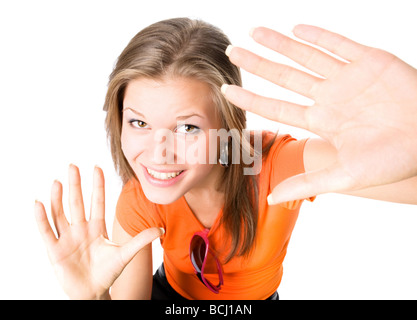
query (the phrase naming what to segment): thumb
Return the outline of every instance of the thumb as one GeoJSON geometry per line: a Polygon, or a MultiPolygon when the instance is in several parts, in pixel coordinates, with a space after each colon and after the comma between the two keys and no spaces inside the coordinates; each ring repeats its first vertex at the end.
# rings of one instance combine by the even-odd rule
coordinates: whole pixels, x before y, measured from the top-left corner
{"type": "Polygon", "coordinates": [[[329,167],[319,170],[301,174],[292,177],[285,180],[276,186],[268,197],[268,205],[274,205],[280,203],[296,200],[301,200],[310,198],[320,194],[332,192],[338,192],[351,189],[354,184],[352,179],[337,163],[329,167]]]}
{"type": "Polygon", "coordinates": [[[150,228],[141,232],[120,248],[121,252],[120,252],[123,264],[125,265],[129,263],[138,252],[147,245],[159,237],[161,237],[166,231],[162,228],[150,228]]]}

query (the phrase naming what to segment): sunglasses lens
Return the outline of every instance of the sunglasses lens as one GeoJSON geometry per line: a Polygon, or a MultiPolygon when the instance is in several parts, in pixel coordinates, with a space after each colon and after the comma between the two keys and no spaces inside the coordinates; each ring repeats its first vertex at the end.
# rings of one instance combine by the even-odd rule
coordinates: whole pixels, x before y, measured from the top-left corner
{"type": "Polygon", "coordinates": [[[209,231],[207,230],[206,234],[201,235],[201,232],[195,234],[191,240],[190,245],[190,258],[193,266],[196,272],[197,276],[204,285],[210,290],[215,293],[219,293],[220,288],[223,283],[223,276],[221,266],[216,256],[212,255],[214,254],[208,250],[208,239],[206,235],[209,231]],[[209,274],[215,274],[216,270],[218,276],[219,284],[216,286],[211,283],[204,275],[209,270],[209,274]],[[210,254],[211,260],[207,256],[209,252],[210,254]],[[203,264],[205,269],[203,271],[203,264]]]}
{"type": "Polygon", "coordinates": [[[190,246],[191,250],[190,251],[191,259],[192,263],[197,271],[200,272],[203,264],[204,258],[205,260],[206,246],[204,240],[199,236],[194,236],[191,242],[190,246]]]}

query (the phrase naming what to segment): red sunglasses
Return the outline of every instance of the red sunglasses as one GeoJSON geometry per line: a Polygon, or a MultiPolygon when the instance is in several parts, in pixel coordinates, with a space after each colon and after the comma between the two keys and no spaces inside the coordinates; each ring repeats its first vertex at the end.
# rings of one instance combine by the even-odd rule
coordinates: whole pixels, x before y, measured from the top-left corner
{"type": "Polygon", "coordinates": [[[192,238],[190,244],[190,258],[196,274],[199,279],[208,289],[217,294],[218,294],[223,284],[223,274],[222,267],[219,261],[212,251],[209,247],[209,241],[208,237],[209,229],[205,229],[204,231],[200,231],[195,233],[192,238]],[[204,272],[206,265],[209,252],[216,263],[219,281],[218,285],[213,285],[209,280],[205,278],[204,272]]]}

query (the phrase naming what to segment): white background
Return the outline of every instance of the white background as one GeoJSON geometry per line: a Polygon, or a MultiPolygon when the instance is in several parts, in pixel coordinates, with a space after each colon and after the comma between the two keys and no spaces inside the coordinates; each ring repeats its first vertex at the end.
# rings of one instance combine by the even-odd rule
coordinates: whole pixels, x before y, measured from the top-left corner
{"type": "MultiPolygon", "coordinates": [[[[16,1],[0,1],[0,138],[1,154],[0,163],[0,299],[65,299],[51,268],[33,217],[34,199],[42,200],[48,209],[50,187],[54,179],[62,180],[67,204],[67,169],[69,162],[78,165],[82,173],[85,202],[89,208],[93,167],[96,163],[104,169],[107,189],[107,224],[111,226],[121,183],[114,171],[104,129],[104,114],[102,110],[108,77],[118,55],[137,32],[151,23],[167,18],[182,16],[200,18],[218,26],[228,34],[234,44],[244,46],[278,61],[288,61],[262,49],[249,38],[248,32],[252,27],[264,25],[289,35],[297,23],[314,24],[342,34],[362,43],[388,50],[412,65],[417,67],[415,1],[354,1],[265,1],[217,1],[124,1],[16,1]]],[[[303,206],[284,264],[284,276],[279,292],[281,299],[417,299],[417,207],[335,195],[325,195],[303,206]]],[[[267,95],[302,103],[307,100],[270,85],[244,73],[244,86],[267,95]]],[[[307,137],[309,133],[297,130],[250,115],[248,127],[278,129],[300,138],[307,137]]],[[[161,248],[155,243],[155,269],[161,262],[161,248]]]]}

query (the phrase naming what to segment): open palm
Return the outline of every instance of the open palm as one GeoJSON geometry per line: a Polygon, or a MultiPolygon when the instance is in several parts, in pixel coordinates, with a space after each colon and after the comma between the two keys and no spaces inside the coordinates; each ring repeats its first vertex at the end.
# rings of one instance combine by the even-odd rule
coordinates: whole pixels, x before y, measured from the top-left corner
{"type": "Polygon", "coordinates": [[[278,85],[306,96],[314,101],[313,106],[304,106],[260,96],[235,86],[223,88],[228,99],[239,107],[276,121],[306,129],[318,135],[330,143],[337,151],[337,159],[334,164],[320,171],[307,173],[291,178],[279,185],[280,201],[286,201],[305,198],[326,192],[345,191],[358,189],[395,182],[417,175],[417,150],[414,138],[417,132],[417,70],[391,54],[382,50],[361,45],[339,35],[316,27],[301,25],[294,28],[294,33],[297,37],[328,50],[341,58],[336,58],[308,45],[296,41],[267,28],[258,28],[254,30],[253,37],[256,41],[288,57],[317,74],[306,73],[294,68],[267,60],[241,48],[228,49],[229,57],[233,63],[278,85]]]}
{"type": "Polygon", "coordinates": [[[102,299],[109,298],[109,289],[128,263],[141,248],[160,236],[161,231],[156,228],[146,230],[138,235],[129,242],[122,246],[117,245],[108,240],[104,217],[104,178],[101,169],[95,167],[94,180],[94,188],[92,200],[90,221],[86,221],[81,190],[81,183],[78,168],[71,165],[69,171],[70,197],[71,225],[69,224],[64,214],[62,203],[62,186],[59,182],[55,182],[52,188],[51,213],[58,236],[57,239],[48,221],[43,203],[37,202],[35,208],[36,219],[38,223],[38,227],[47,247],[49,257],[59,281],[67,295],[73,299],[102,299]]]}

